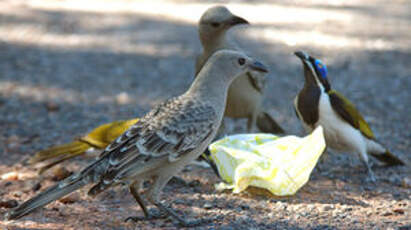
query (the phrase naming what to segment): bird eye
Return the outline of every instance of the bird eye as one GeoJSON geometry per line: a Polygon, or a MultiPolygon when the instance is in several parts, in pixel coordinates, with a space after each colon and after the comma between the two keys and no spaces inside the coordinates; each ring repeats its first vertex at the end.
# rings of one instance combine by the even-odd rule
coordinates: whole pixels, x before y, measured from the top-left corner
{"type": "Polygon", "coordinates": [[[244,58],[240,58],[239,57],[238,62],[240,65],[244,65],[246,60],[244,58]]]}
{"type": "Polygon", "coordinates": [[[212,25],[211,26],[216,28],[220,26],[220,23],[214,22],[210,24],[212,25]]]}

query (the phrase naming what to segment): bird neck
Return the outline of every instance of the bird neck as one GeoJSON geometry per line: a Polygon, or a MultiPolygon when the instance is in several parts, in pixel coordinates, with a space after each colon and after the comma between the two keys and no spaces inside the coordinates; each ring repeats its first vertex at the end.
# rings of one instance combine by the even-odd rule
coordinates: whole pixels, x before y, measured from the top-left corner
{"type": "Polygon", "coordinates": [[[304,69],[304,77],[305,79],[304,88],[308,88],[317,86],[317,88],[319,83],[320,85],[320,83],[313,74],[306,66],[304,69]]]}
{"type": "Polygon", "coordinates": [[[304,89],[315,88],[315,87],[320,89],[322,93],[323,92],[328,93],[329,89],[330,91],[330,86],[328,82],[326,80],[320,79],[315,75],[306,67],[304,69],[305,84],[304,82],[304,89]]]}
{"type": "MultiPolygon", "coordinates": [[[[224,109],[226,100],[228,88],[231,83],[232,79],[227,79],[227,75],[228,77],[230,73],[226,73],[223,68],[212,68],[208,68],[210,63],[206,63],[206,64],[199,73],[195,79],[187,93],[188,94],[201,98],[206,98],[214,103],[212,104],[218,105],[222,102],[224,109]]],[[[214,64],[214,67],[219,64],[214,64]]]]}
{"type": "Polygon", "coordinates": [[[297,104],[295,104],[295,108],[299,113],[302,117],[302,119],[304,122],[312,127],[316,124],[319,118],[319,103],[322,91],[321,90],[317,85],[313,84],[304,84],[304,85],[303,89],[299,92],[298,96],[297,104]]]}
{"type": "Polygon", "coordinates": [[[202,34],[200,30],[200,40],[205,54],[210,54],[214,53],[217,50],[223,48],[228,42],[225,32],[218,33],[213,35],[214,36],[206,35],[202,34]]]}

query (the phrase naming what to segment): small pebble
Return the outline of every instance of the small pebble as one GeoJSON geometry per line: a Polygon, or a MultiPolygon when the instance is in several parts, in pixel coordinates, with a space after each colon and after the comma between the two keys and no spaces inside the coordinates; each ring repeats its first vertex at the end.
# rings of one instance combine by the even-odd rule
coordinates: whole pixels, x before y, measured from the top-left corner
{"type": "Polygon", "coordinates": [[[15,191],[14,193],[13,191],[13,196],[19,198],[22,196],[22,192],[20,191],[15,191]]]}
{"type": "Polygon", "coordinates": [[[13,184],[11,183],[13,182],[9,181],[5,183],[4,186],[7,187],[13,184]]]}
{"type": "Polygon", "coordinates": [[[46,109],[50,112],[55,112],[59,110],[60,108],[60,107],[57,103],[53,102],[49,102],[45,103],[45,105],[46,109]]]}
{"type": "Polygon", "coordinates": [[[281,210],[285,210],[287,207],[287,205],[280,201],[277,201],[276,204],[276,208],[277,208],[281,210]]]}
{"type": "Polygon", "coordinates": [[[402,179],[401,186],[405,188],[411,188],[411,179],[410,177],[406,177],[402,179]]]}
{"type": "Polygon", "coordinates": [[[320,211],[329,211],[333,209],[335,207],[332,205],[325,205],[327,206],[322,206],[324,207],[320,208],[320,211]]]}
{"type": "Polygon", "coordinates": [[[10,180],[8,181],[18,180],[19,178],[19,174],[17,172],[13,171],[14,172],[9,172],[2,175],[1,174],[1,178],[0,176],[1,180],[10,180]]]}
{"type": "Polygon", "coordinates": [[[396,213],[401,215],[405,213],[405,210],[400,208],[399,208],[392,210],[396,213]]]}
{"type": "Polygon", "coordinates": [[[345,212],[349,212],[353,210],[353,208],[352,207],[348,207],[344,209],[345,212]]]}
{"type": "Polygon", "coordinates": [[[41,188],[41,183],[39,182],[37,183],[35,183],[32,187],[32,191],[36,192],[37,191],[41,188]]]}
{"type": "Polygon", "coordinates": [[[15,200],[8,200],[6,201],[0,201],[0,208],[13,208],[18,206],[18,202],[15,200]]]}
{"type": "Polygon", "coordinates": [[[391,212],[386,212],[381,215],[383,216],[390,216],[394,214],[391,212]]]}
{"type": "Polygon", "coordinates": [[[53,171],[53,175],[52,180],[55,181],[60,181],[66,178],[72,174],[73,173],[69,171],[65,168],[61,166],[57,166],[53,171]]]}
{"type": "Polygon", "coordinates": [[[191,181],[187,184],[191,187],[196,187],[200,185],[201,184],[199,180],[193,180],[191,181]]]}
{"type": "Polygon", "coordinates": [[[59,202],[63,203],[64,204],[70,204],[74,203],[79,200],[79,197],[78,193],[75,193],[71,194],[60,199],[59,198],[59,202]]]}
{"type": "Polygon", "coordinates": [[[208,209],[210,209],[214,207],[214,205],[212,203],[208,202],[206,202],[203,206],[203,208],[208,209]]]}
{"type": "Polygon", "coordinates": [[[176,204],[183,204],[186,202],[182,199],[176,199],[176,201],[175,199],[173,203],[176,204]]]}
{"type": "Polygon", "coordinates": [[[131,100],[127,92],[123,92],[119,94],[116,97],[116,103],[120,104],[121,105],[127,104],[131,102],[131,100]]]}

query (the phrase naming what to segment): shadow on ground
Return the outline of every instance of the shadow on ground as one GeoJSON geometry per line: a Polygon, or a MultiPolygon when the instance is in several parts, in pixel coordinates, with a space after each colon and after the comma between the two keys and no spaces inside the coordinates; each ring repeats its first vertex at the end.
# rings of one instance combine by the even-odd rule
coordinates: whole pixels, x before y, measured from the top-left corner
{"type": "MultiPolygon", "coordinates": [[[[23,170],[21,166],[12,166],[36,151],[48,146],[69,141],[103,123],[142,115],[155,104],[171,96],[178,95],[188,87],[193,79],[195,55],[201,51],[195,24],[132,13],[99,13],[83,11],[29,8],[16,6],[14,13],[0,13],[1,24],[11,31],[0,40],[0,140],[0,174],[13,170],[23,170]]],[[[410,161],[411,135],[410,109],[407,103],[411,86],[411,50],[399,47],[381,49],[336,47],[315,42],[290,45],[281,38],[262,36],[268,31],[291,33],[316,30],[323,34],[355,40],[382,40],[389,44],[399,42],[408,37],[401,26],[398,33],[391,33],[395,28],[388,30],[368,30],[365,23],[359,23],[358,27],[348,28],[332,21],[317,25],[274,22],[270,24],[259,24],[234,30],[232,34],[246,51],[263,60],[271,69],[265,105],[287,129],[290,134],[302,134],[299,123],[295,117],[291,103],[303,83],[301,64],[291,53],[300,48],[316,55],[327,63],[332,85],[354,101],[371,125],[379,139],[403,159],[410,161]],[[246,33],[251,30],[263,35],[256,37],[246,33]]],[[[216,193],[212,184],[219,182],[210,170],[195,168],[183,175],[186,181],[200,180],[199,187],[171,184],[165,190],[164,196],[167,202],[175,201],[175,207],[193,217],[218,218],[205,227],[248,229],[252,228],[267,229],[310,229],[386,227],[404,225],[406,213],[400,211],[409,207],[410,191],[402,187],[401,180],[409,175],[409,168],[402,167],[392,168],[375,167],[375,172],[381,180],[375,185],[363,183],[365,173],[360,166],[350,164],[350,157],[332,154],[327,165],[334,172],[327,176],[315,171],[309,184],[293,197],[274,197],[260,190],[250,189],[242,194],[216,193]]],[[[85,192],[79,192],[80,198],[72,204],[54,203],[26,218],[10,225],[14,228],[53,229],[83,226],[100,228],[133,229],[133,225],[121,222],[130,213],[142,214],[126,190],[119,188],[103,194],[93,200],[85,196],[85,192]]],[[[350,6],[340,7],[307,3],[299,8],[337,10],[350,15],[363,15],[376,20],[382,15],[388,16],[390,23],[407,20],[410,16],[379,6],[350,6]]],[[[32,185],[40,181],[43,189],[52,183],[49,176],[9,182],[0,181],[2,199],[24,200],[33,195],[32,185]]],[[[174,226],[169,220],[137,223],[136,227],[157,229],[174,226]]],[[[80,158],[64,165],[72,171],[77,171],[89,161],[80,158]]],[[[25,168],[27,172],[34,173],[33,168],[25,168]]],[[[275,4],[288,6],[288,1],[275,4]]],[[[233,122],[234,126],[241,126],[241,122],[233,122]]],[[[0,208],[1,216],[7,209],[0,208]]]]}

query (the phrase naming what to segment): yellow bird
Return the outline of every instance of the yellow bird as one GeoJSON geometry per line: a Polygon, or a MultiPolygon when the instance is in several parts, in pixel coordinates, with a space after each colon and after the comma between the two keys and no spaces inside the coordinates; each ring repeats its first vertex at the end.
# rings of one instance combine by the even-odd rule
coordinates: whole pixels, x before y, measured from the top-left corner
{"type": "Polygon", "coordinates": [[[39,174],[59,163],[77,156],[85,154],[88,150],[100,150],[104,149],[112,142],[123,133],[127,130],[139,120],[138,118],[134,118],[136,119],[115,121],[111,123],[104,124],[99,126],[84,136],[77,139],[72,142],[60,145],[54,146],[38,152],[32,157],[27,161],[32,164],[49,160],[53,160],[53,161],[40,169],[39,174]]]}

